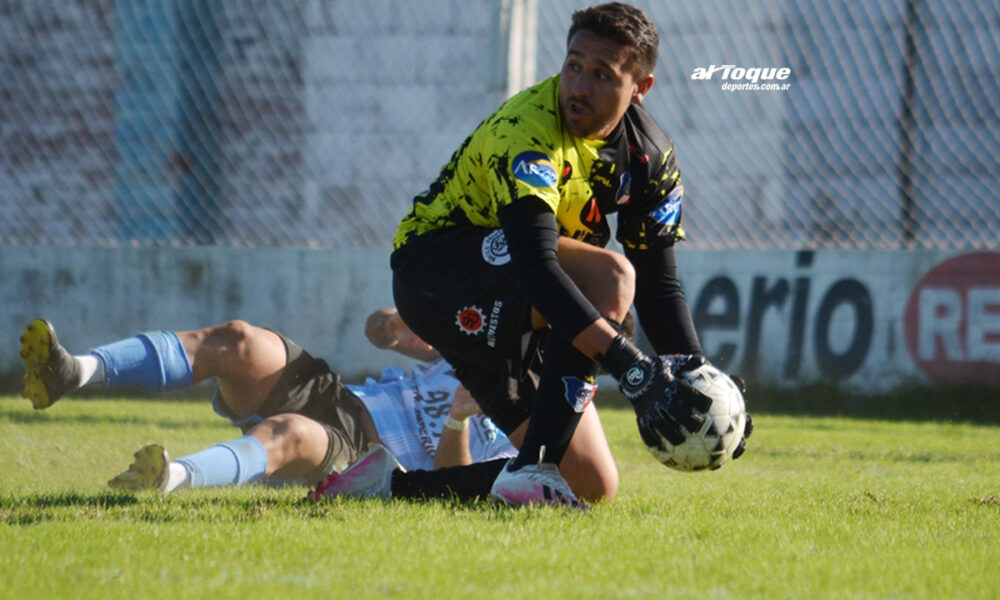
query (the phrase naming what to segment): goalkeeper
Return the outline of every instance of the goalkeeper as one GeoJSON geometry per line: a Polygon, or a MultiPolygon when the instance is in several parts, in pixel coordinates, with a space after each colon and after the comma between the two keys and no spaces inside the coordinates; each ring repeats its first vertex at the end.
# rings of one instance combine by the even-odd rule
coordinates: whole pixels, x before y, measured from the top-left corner
{"type": "Polygon", "coordinates": [[[396,306],[407,324],[442,353],[487,414],[503,429],[529,415],[519,412],[530,406],[530,421],[518,456],[501,471],[492,486],[492,496],[507,503],[577,504],[558,468],[595,389],[595,376],[601,366],[611,373],[635,408],[643,441],[651,448],[685,440],[685,430],[698,429],[710,399],[673,377],[660,358],[646,356],[618,332],[621,321],[634,302],[641,324],[657,354],[703,355],[675,268],[674,243],[684,237],[681,222],[684,189],[673,144],[641,102],[652,86],[659,36],[646,14],[631,6],[613,2],[574,12],[562,71],[512,97],[472,132],[426,191],[417,196],[397,229],[391,261],[396,306]],[[498,376],[516,381],[526,377],[533,356],[544,355],[534,404],[510,404],[510,396],[493,388],[498,376]],[[624,248],[624,256],[604,249],[612,237],[607,217],[617,212],[616,238],[624,248]],[[552,335],[532,334],[547,327],[552,335]]]}

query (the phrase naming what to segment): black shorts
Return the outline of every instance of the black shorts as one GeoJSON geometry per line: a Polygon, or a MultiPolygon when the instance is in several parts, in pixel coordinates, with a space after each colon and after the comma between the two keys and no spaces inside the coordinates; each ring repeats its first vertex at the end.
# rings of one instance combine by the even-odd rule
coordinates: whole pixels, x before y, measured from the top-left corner
{"type": "Polygon", "coordinates": [[[332,471],[341,471],[356,460],[358,456],[379,439],[371,415],[361,400],[345,387],[340,376],[331,370],[325,361],[312,356],[299,346],[278,333],[285,345],[287,361],[284,371],[255,416],[237,422],[229,412],[224,402],[214,401],[216,411],[227,417],[245,433],[260,421],[277,414],[290,413],[297,414],[313,419],[323,426],[329,438],[328,450],[322,465],[316,471],[305,478],[305,483],[314,483],[323,479],[332,471]]]}
{"type": "Polygon", "coordinates": [[[436,348],[455,369],[457,378],[467,387],[484,411],[507,434],[529,416],[536,386],[541,332],[532,332],[530,318],[531,306],[518,290],[502,230],[486,228],[463,228],[428,232],[414,239],[392,254],[394,300],[401,317],[416,334],[436,348]]]}

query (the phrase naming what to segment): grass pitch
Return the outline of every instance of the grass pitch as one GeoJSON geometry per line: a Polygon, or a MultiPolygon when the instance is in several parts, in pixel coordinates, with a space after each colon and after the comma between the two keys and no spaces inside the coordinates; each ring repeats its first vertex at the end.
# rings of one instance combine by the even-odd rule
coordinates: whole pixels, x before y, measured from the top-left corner
{"type": "Polygon", "coordinates": [[[26,399],[0,398],[0,598],[204,598],[255,597],[394,598],[785,598],[999,598],[1000,582],[1000,426],[756,415],[757,428],[746,456],[714,473],[681,474],[662,468],[642,449],[628,409],[601,409],[623,481],[617,499],[580,515],[560,508],[508,509],[487,504],[423,503],[340,500],[317,506],[302,501],[306,489],[210,489],[171,495],[114,493],[104,482],[129,464],[132,452],[148,442],[160,441],[177,457],[239,433],[213,414],[206,403],[132,400],[64,400],[46,411],[34,412],[26,399]]]}

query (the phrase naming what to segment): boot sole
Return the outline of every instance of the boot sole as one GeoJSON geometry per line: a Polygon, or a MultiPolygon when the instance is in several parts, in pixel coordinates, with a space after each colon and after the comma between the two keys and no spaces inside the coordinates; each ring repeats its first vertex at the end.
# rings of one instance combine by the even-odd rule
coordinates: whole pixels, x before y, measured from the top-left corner
{"type": "Polygon", "coordinates": [[[20,339],[22,348],[20,354],[25,363],[26,374],[23,380],[23,390],[21,395],[31,401],[35,410],[47,409],[53,403],[45,386],[42,379],[42,372],[50,357],[52,339],[50,327],[46,321],[39,319],[35,319],[28,325],[20,339]]]}

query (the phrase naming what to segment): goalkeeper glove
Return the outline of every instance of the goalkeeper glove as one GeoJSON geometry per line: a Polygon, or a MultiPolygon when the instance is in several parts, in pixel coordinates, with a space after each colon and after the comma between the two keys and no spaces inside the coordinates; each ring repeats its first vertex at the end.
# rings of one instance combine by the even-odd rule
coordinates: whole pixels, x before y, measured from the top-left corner
{"type": "MultiPolygon", "coordinates": [[[[745,453],[746,447],[746,441],[752,434],[754,427],[753,421],[751,416],[747,411],[746,416],[746,422],[742,438],[739,444],[734,450],[732,454],[733,459],[737,459],[745,453]]],[[[737,386],[744,397],[744,403],[747,390],[746,384],[740,376],[731,374],[730,377],[737,386]]]]}
{"type": "Polygon", "coordinates": [[[659,357],[648,357],[634,345],[619,334],[613,341],[607,352],[598,357],[598,362],[619,381],[620,390],[631,403],[636,413],[640,435],[647,446],[664,449],[663,439],[676,446],[684,442],[688,432],[698,431],[704,422],[704,414],[711,407],[711,399],[686,382],[673,377],[670,371],[670,364],[659,357]]]}

